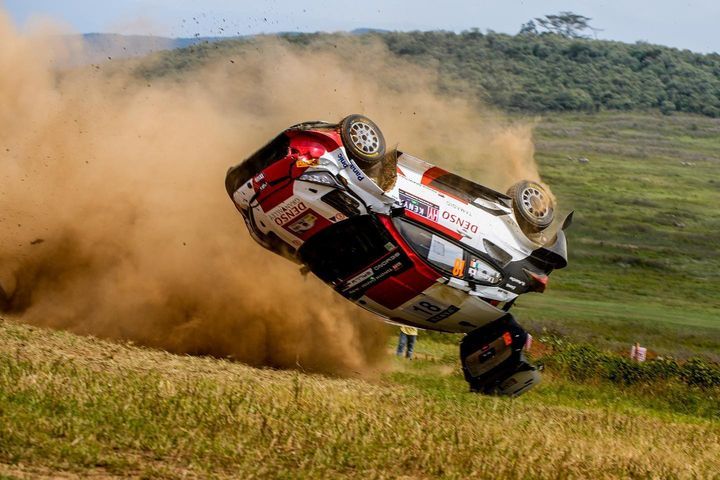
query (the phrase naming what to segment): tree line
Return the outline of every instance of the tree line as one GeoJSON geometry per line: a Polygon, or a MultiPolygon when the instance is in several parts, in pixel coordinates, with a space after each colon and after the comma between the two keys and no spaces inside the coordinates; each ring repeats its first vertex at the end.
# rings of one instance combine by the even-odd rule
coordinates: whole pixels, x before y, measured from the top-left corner
{"type": "MultiPolygon", "coordinates": [[[[587,38],[586,31],[598,31],[587,24],[588,18],[561,11],[561,15],[535,19],[522,26],[520,33],[512,35],[474,29],[460,33],[443,31],[409,32],[372,32],[352,36],[353,41],[362,42],[371,37],[381,40],[392,53],[412,62],[440,67],[439,88],[469,95],[506,110],[529,112],[560,111],[643,110],[656,109],[666,114],[686,112],[720,118],[720,54],[704,54],[640,42],[633,44],[587,38]]],[[[192,47],[164,54],[162,66],[143,69],[142,76],[150,76],[200,66],[215,54],[245,49],[252,40],[248,38],[192,47]]],[[[310,48],[327,48],[338,34],[295,34],[279,35],[296,46],[310,48]]]]}
{"type": "Polygon", "coordinates": [[[720,54],[703,54],[640,42],[633,44],[568,36],[551,32],[528,32],[512,35],[473,30],[458,34],[444,31],[375,33],[397,55],[422,63],[429,60],[437,61],[445,78],[463,80],[469,84],[471,92],[504,109],[536,112],[543,111],[575,110],[580,111],[657,109],[667,114],[678,111],[720,117],[720,54]]]}

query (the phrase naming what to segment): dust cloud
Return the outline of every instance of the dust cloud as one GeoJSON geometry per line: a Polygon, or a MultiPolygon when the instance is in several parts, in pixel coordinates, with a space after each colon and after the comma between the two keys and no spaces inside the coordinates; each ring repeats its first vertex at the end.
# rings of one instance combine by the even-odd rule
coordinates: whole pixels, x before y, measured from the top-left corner
{"type": "Polygon", "coordinates": [[[0,242],[0,284],[6,291],[3,308],[20,321],[103,337],[126,340],[175,352],[229,357],[254,365],[304,369],[343,375],[370,374],[382,367],[388,333],[382,323],[337,295],[315,278],[300,276],[297,266],[257,246],[224,191],[225,169],[243,159],[288,125],[311,119],[337,120],[349,113],[365,113],[378,122],[390,142],[397,142],[401,149],[451,167],[500,189],[521,178],[535,178],[531,126],[514,124],[463,99],[434,94],[435,73],[399,61],[377,43],[338,38],[333,42],[319,40],[315,46],[293,46],[282,40],[260,38],[243,47],[221,51],[202,68],[143,77],[137,72],[160,71],[166,56],[60,70],[57,65],[71,65],[81,45],[60,51],[48,35],[19,34],[0,10],[0,242]]]}

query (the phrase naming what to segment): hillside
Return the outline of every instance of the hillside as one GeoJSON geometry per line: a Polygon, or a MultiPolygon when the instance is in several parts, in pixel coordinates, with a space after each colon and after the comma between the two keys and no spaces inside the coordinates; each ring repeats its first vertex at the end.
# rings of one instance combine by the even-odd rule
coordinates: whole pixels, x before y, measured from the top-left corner
{"type": "MultiPolygon", "coordinates": [[[[536,392],[515,400],[467,394],[455,360],[392,362],[377,380],[337,379],[294,372],[252,368],[224,360],[181,356],[30,327],[0,320],[0,477],[5,478],[56,478],[134,476],[148,478],[322,478],[339,476],[353,478],[441,477],[452,478],[556,478],[561,474],[566,478],[709,478],[720,468],[720,431],[717,393],[679,389],[671,386],[617,387],[600,382],[569,382],[550,373],[536,392]]],[[[423,339],[420,346],[442,358],[453,356],[455,348],[423,339]]]]}
{"type": "MultiPolygon", "coordinates": [[[[295,34],[282,37],[288,42],[321,52],[326,48],[347,49],[347,56],[352,56],[354,48],[379,41],[400,59],[437,69],[440,90],[460,92],[505,110],[522,112],[575,111],[595,112],[606,110],[616,111],[653,110],[668,114],[676,112],[694,113],[712,117],[720,117],[720,54],[700,54],[663,46],[643,43],[629,44],[611,41],[567,38],[553,34],[531,35],[511,35],[473,30],[459,34],[441,31],[419,32],[374,32],[352,36],[337,34],[295,34]]],[[[248,48],[260,37],[213,43],[167,53],[164,58],[165,67],[144,73],[150,75],[171,73],[217,56],[233,54],[248,48]]]]}
{"type": "Polygon", "coordinates": [[[418,61],[434,60],[447,77],[469,82],[477,94],[502,108],[526,111],[558,111],[575,110],[588,111],[611,110],[658,109],[668,114],[676,111],[696,113],[716,117],[720,116],[720,54],[703,55],[662,46],[640,43],[635,44],[587,39],[572,39],[552,34],[512,36],[494,33],[483,34],[477,31],[458,34],[442,32],[419,32],[388,34],[381,37],[391,51],[418,61]]]}

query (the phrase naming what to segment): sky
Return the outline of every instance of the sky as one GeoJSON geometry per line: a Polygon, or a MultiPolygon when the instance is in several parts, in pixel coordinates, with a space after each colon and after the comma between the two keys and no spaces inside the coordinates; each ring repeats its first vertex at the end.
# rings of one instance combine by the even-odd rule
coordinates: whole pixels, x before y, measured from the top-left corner
{"type": "Polygon", "coordinates": [[[704,53],[720,52],[720,35],[716,35],[716,26],[720,20],[720,0],[455,0],[368,0],[349,2],[337,0],[208,0],[202,1],[166,0],[0,0],[0,4],[21,29],[39,17],[50,17],[81,33],[112,33],[153,35],[175,37],[212,36],[227,36],[282,32],[346,31],[366,27],[401,31],[418,30],[447,30],[459,32],[473,28],[515,34],[522,24],[533,18],[568,10],[592,18],[591,25],[597,29],[596,38],[628,42],[645,41],[704,53]]]}

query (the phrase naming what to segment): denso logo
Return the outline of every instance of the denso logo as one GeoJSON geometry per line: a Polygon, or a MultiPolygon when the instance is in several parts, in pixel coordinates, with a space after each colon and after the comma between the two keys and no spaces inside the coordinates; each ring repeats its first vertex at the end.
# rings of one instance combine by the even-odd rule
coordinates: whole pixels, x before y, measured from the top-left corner
{"type": "Polygon", "coordinates": [[[363,173],[353,162],[349,162],[345,159],[344,155],[340,152],[338,152],[338,160],[344,169],[349,167],[359,181],[362,181],[365,177],[363,173]]]}
{"type": "Polygon", "coordinates": [[[278,225],[283,225],[296,217],[308,208],[303,202],[296,198],[288,204],[279,206],[268,216],[278,225]]]}
{"type": "Polygon", "coordinates": [[[469,231],[473,233],[477,233],[479,228],[477,224],[472,223],[469,221],[464,219],[458,215],[452,214],[444,210],[441,215],[442,219],[450,222],[456,225],[465,230],[469,231]]]}

